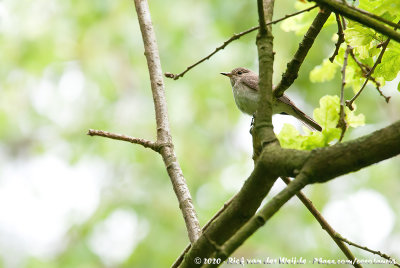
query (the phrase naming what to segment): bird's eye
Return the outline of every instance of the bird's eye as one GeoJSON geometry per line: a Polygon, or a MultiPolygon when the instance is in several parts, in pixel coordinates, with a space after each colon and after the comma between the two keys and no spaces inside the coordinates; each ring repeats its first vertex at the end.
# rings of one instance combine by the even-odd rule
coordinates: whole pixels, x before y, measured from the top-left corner
{"type": "Polygon", "coordinates": [[[240,71],[239,70],[238,75],[241,75],[242,73],[242,71],[240,71]]]}

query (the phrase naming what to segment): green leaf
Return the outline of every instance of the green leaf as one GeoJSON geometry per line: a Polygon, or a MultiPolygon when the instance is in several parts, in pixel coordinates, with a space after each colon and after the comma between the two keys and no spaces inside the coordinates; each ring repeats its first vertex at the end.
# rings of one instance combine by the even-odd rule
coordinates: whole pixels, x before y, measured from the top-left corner
{"type": "Polygon", "coordinates": [[[332,63],[327,59],[325,59],[322,65],[319,65],[314,68],[310,73],[310,78],[311,82],[315,83],[318,82],[323,82],[328,81],[333,79],[339,66],[340,65],[332,63]]]}
{"type": "Polygon", "coordinates": [[[382,77],[387,81],[390,81],[397,77],[398,72],[399,74],[400,68],[400,54],[396,51],[389,49],[388,48],[382,59],[382,62],[376,67],[374,75],[382,77]]]}
{"type": "Polygon", "coordinates": [[[284,125],[282,129],[278,135],[278,138],[282,147],[286,148],[297,149],[302,149],[302,148],[301,144],[304,139],[304,136],[300,135],[300,134],[295,127],[289,124],[284,124],[284,125]]]}
{"type": "MultiPolygon", "coordinates": [[[[327,95],[320,99],[320,107],[314,110],[314,118],[323,128],[322,132],[313,132],[306,129],[304,135],[300,134],[292,125],[285,124],[280,133],[277,135],[282,147],[286,148],[306,150],[311,150],[315,148],[328,146],[334,141],[339,139],[341,134],[341,129],[336,127],[339,119],[340,104],[340,100],[338,96],[331,96],[327,95]]],[[[356,115],[355,112],[356,108],[352,111],[346,107],[345,110],[346,118],[345,116],[346,121],[350,127],[356,127],[364,125],[365,119],[363,114],[356,115]]]]}
{"type": "Polygon", "coordinates": [[[335,128],[339,119],[339,111],[340,101],[338,96],[324,96],[320,101],[320,108],[315,109],[313,114],[316,121],[325,129],[335,128]]]}

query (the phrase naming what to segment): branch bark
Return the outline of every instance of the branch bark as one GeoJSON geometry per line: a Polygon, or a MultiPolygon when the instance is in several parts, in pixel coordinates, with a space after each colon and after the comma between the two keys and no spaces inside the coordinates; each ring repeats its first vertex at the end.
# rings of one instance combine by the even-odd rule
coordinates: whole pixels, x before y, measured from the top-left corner
{"type": "Polygon", "coordinates": [[[359,170],[363,168],[400,154],[400,121],[398,121],[387,127],[370,134],[351,141],[346,142],[327,147],[317,149],[312,152],[309,159],[303,168],[309,175],[313,183],[318,182],[325,182],[342,175],[359,170]]]}
{"type": "Polygon", "coordinates": [[[321,30],[323,26],[329,17],[331,12],[327,10],[320,10],[320,11],[313,21],[303,39],[299,45],[299,47],[294,56],[292,60],[287,64],[287,68],[285,72],[282,76],[281,80],[274,90],[274,96],[278,98],[284,94],[285,90],[289,88],[293,83],[297,79],[299,70],[304,60],[312,46],[317,36],[321,30]]]}
{"type": "Polygon", "coordinates": [[[223,258],[228,256],[258,229],[262,226],[292,197],[308,184],[319,182],[325,182],[337,177],[360,169],[400,154],[400,120],[390,126],[352,141],[342,143],[308,152],[304,151],[282,149],[278,146],[266,146],[254,170],[230,205],[210,226],[188,252],[180,267],[193,267],[195,257],[207,258],[214,255],[223,258]],[[269,191],[278,176],[297,177],[280,193],[274,197],[255,215],[254,214],[264,197],[269,191]]]}
{"type": "Polygon", "coordinates": [[[120,140],[129,142],[134,144],[138,144],[141,145],[146,148],[149,148],[156,152],[159,152],[160,148],[161,148],[160,145],[155,142],[147,140],[140,138],[131,137],[121,134],[111,133],[106,131],[100,130],[89,129],[87,135],[92,136],[99,136],[108,138],[116,140],[120,140]]]}
{"type": "Polygon", "coordinates": [[[152,23],[148,4],[146,0],[134,0],[144,44],[145,54],[147,61],[150,76],[153,98],[155,109],[157,128],[157,143],[165,145],[159,150],[162,157],[179,203],[186,225],[190,241],[193,243],[197,240],[201,233],[200,227],[195,210],[193,205],[191,196],[179,164],[176,157],[172,143],[172,138],[170,132],[164,88],[164,83],[156,38],[152,23]]]}
{"type": "MultiPolygon", "coordinates": [[[[319,182],[324,182],[337,177],[400,154],[400,120],[387,128],[377,131],[371,134],[353,141],[339,144],[321,149],[310,153],[309,158],[297,177],[284,189],[267,203],[248,221],[223,245],[219,246],[214,256],[223,260],[233,253],[241,244],[267,222],[283,205],[308,184],[319,182]]],[[[269,155],[264,154],[262,162],[268,161],[269,155]]]]}
{"type": "Polygon", "coordinates": [[[255,118],[255,125],[252,131],[254,153],[253,158],[256,162],[258,156],[256,152],[261,150],[261,148],[272,143],[279,143],[273,131],[272,120],[272,104],[273,106],[272,90],[273,86],[272,81],[274,57],[272,28],[269,22],[272,21],[274,5],[274,0],[257,0],[258,9],[259,25],[260,26],[256,41],[258,51],[259,69],[259,83],[260,95],[257,112],[255,118]]]}
{"type": "Polygon", "coordinates": [[[394,30],[387,27],[378,20],[370,16],[363,14],[366,12],[361,12],[348,6],[347,4],[344,4],[344,1],[332,0],[310,0],[315,2],[323,7],[325,7],[336,13],[339,13],[346,17],[350,19],[358,22],[394,40],[400,43],[400,34],[394,30]]]}

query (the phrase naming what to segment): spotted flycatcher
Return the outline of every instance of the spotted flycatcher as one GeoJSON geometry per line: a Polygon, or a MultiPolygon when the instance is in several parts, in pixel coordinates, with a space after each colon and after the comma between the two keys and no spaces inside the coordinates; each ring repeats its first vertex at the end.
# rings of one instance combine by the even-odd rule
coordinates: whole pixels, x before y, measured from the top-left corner
{"type": "MultiPolygon", "coordinates": [[[[257,74],[248,69],[241,67],[233,69],[230,73],[222,72],[221,74],[229,77],[231,83],[235,101],[238,108],[244,113],[254,115],[258,106],[258,101],[260,95],[258,85],[259,79],[257,74]]],[[[291,115],[302,121],[304,123],[311,128],[319,131],[323,130],[320,125],[302,111],[284,94],[273,102],[273,114],[286,114],[291,115]]]]}

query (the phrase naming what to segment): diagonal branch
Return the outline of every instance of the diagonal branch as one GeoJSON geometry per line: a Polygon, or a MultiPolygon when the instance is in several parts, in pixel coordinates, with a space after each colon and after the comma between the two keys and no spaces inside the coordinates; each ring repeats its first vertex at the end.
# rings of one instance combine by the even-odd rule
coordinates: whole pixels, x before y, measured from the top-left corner
{"type": "Polygon", "coordinates": [[[249,220],[244,224],[242,228],[237,231],[224,245],[220,247],[216,254],[215,258],[221,258],[219,259],[224,260],[229,256],[240,246],[253,234],[269,220],[277,211],[299,191],[303,188],[309,183],[308,177],[302,173],[285,188],[262,207],[257,214],[256,214],[249,220]]]}
{"type": "Polygon", "coordinates": [[[359,170],[368,166],[389,158],[396,156],[400,154],[400,121],[398,121],[387,127],[357,139],[343,143],[339,143],[329,147],[320,148],[311,152],[310,158],[302,169],[306,169],[313,182],[325,182],[342,175],[359,170]]]}
{"type": "MultiPolygon", "coordinates": [[[[225,211],[227,207],[231,204],[236,195],[234,196],[226,202],[224,204],[222,208],[218,210],[210,220],[203,226],[202,231],[203,232],[211,225],[216,218],[220,216],[221,213],[225,211]]],[[[181,254],[172,265],[171,268],[176,268],[180,265],[183,260],[185,255],[189,250],[191,246],[191,244],[189,244],[184,250],[181,254]]]]}
{"type": "MultiPolygon", "coordinates": [[[[168,144],[172,145],[172,140],[169,125],[162,72],[156,38],[152,23],[148,4],[146,0],[134,0],[144,44],[145,54],[147,61],[150,76],[153,98],[155,109],[157,128],[157,143],[162,144],[168,144]]],[[[189,190],[174,151],[173,146],[162,146],[160,151],[170,178],[184,218],[190,241],[193,243],[197,240],[201,233],[200,227],[189,190]]]]}
{"type": "Polygon", "coordinates": [[[385,259],[389,261],[390,262],[385,264],[392,264],[398,267],[400,267],[400,266],[396,261],[395,259],[384,253],[367,248],[369,247],[362,246],[350,241],[347,239],[338,234],[336,234],[336,239],[340,240],[348,244],[353,246],[364,250],[369,252],[380,256],[385,259]]]}
{"type": "Polygon", "coordinates": [[[291,197],[308,184],[327,181],[337,177],[360,169],[400,154],[400,120],[390,126],[352,141],[336,144],[330,147],[321,148],[308,152],[275,148],[265,147],[262,154],[257,162],[254,170],[230,205],[226,209],[210,226],[192,247],[186,255],[180,267],[193,267],[193,262],[196,257],[207,258],[211,256],[224,258],[228,256],[279,210],[291,197]],[[285,176],[290,173],[298,176],[288,186],[266,204],[258,213],[254,215],[255,210],[269,190],[278,174],[285,176]]]}
{"type": "Polygon", "coordinates": [[[330,0],[311,0],[318,4],[344,16],[350,19],[358,22],[368,27],[398,42],[400,42],[400,34],[394,30],[387,27],[378,20],[368,15],[364,14],[366,12],[360,12],[360,11],[350,7],[346,4],[343,3],[346,1],[330,0]]]}
{"type": "MultiPolygon", "coordinates": [[[[360,68],[362,72],[363,76],[363,77],[367,77],[369,72],[370,69],[371,71],[371,67],[364,64],[359,61],[355,55],[352,47],[350,47],[350,55],[352,58],[360,68]]],[[[391,96],[388,96],[384,95],[380,87],[381,87],[381,85],[376,79],[376,78],[371,75],[369,76],[370,80],[374,83],[377,90],[381,96],[385,99],[386,103],[389,103],[391,96]]]]}
{"type": "MultiPolygon", "coordinates": [[[[391,39],[389,38],[381,45],[382,49],[376,61],[373,66],[369,71],[367,74],[366,80],[364,82],[361,88],[356,94],[350,101],[346,101],[346,105],[350,108],[349,109],[353,110],[353,106],[352,105],[355,100],[359,97],[366,85],[370,79],[377,66],[380,64],[387,47],[391,39]]],[[[396,30],[400,25],[400,21],[399,21],[396,26],[395,29],[396,30]]],[[[390,98],[388,98],[384,96],[386,100],[386,102],[388,102],[390,98]]],[[[379,89],[377,90],[383,95],[379,89]]]]}
{"type": "MultiPolygon", "coordinates": [[[[178,78],[182,77],[190,70],[206,60],[210,59],[211,57],[219,51],[224,49],[227,45],[236,40],[247,34],[259,29],[259,26],[255,26],[247,30],[234,35],[223,43],[222,45],[218,47],[211,53],[205,57],[201,59],[195,63],[189,66],[182,72],[178,74],[168,73],[168,72],[164,74],[167,78],[171,78],[175,80],[180,79],[178,78]]],[[[305,12],[311,11],[313,9],[317,7],[317,5],[313,6],[305,9],[285,16],[279,19],[267,23],[267,25],[274,24],[275,24],[282,21],[305,12]]]]}
{"type": "Polygon", "coordinates": [[[383,43],[381,52],[380,53],[377,60],[376,61],[373,66],[367,74],[367,76],[362,86],[359,91],[355,94],[351,100],[346,101],[346,105],[349,109],[353,110],[353,103],[360,95],[363,91],[371,77],[371,76],[376,68],[381,62],[382,57],[385,52],[387,47],[390,40],[390,38],[383,43]]]}
{"type": "MultiPolygon", "coordinates": [[[[230,255],[273,216],[282,206],[303,188],[309,184],[317,182],[325,182],[344,174],[351,172],[400,154],[400,120],[392,125],[368,135],[349,142],[337,144],[333,146],[319,149],[311,152],[299,174],[290,184],[261,208],[258,213],[253,216],[234,234],[222,245],[215,249],[215,253],[213,257],[225,259],[230,255]]],[[[270,162],[271,155],[264,153],[262,158],[258,163],[258,167],[264,162],[270,162]]],[[[264,163],[264,172],[270,172],[268,164],[264,163]]]]}
{"type": "MultiPolygon", "coordinates": [[[[361,265],[354,262],[355,258],[354,256],[348,247],[340,240],[336,237],[337,233],[336,232],[321,214],[307,197],[300,191],[296,194],[296,195],[305,206],[319,223],[324,230],[325,230],[338,246],[348,259],[353,261],[353,266],[359,268],[363,267],[361,265]]],[[[287,177],[282,177],[282,179],[288,186],[291,182],[291,180],[287,177]]]]}
{"type": "Polygon", "coordinates": [[[320,10],[320,11],[313,21],[303,39],[299,45],[299,47],[294,56],[292,60],[287,64],[287,68],[285,72],[282,76],[281,80],[274,90],[274,96],[278,97],[282,96],[286,89],[290,87],[298,76],[299,70],[303,62],[314,42],[317,36],[321,30],[323,26],[329,17],[331,12],[327,10],[320,10]]]}
{"type": "Polygon", "coordinates": [[[347,5],[348,7],[357,11],[370,17],[386,24],[393,27],[396,27],[396,23],[388,20],[384,18],[379,16],[372,13],[370,13],[364,10],[353,6],[347,5]]]}

